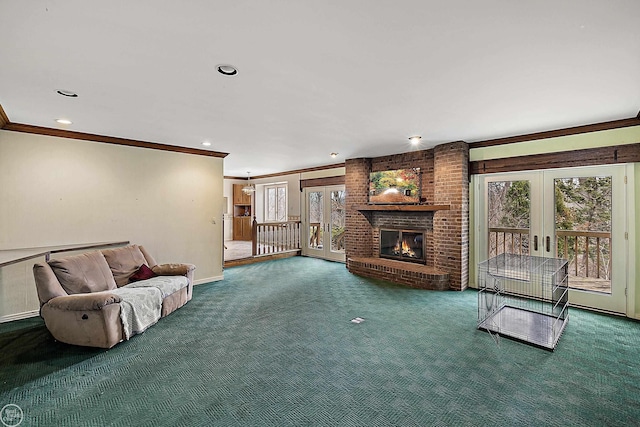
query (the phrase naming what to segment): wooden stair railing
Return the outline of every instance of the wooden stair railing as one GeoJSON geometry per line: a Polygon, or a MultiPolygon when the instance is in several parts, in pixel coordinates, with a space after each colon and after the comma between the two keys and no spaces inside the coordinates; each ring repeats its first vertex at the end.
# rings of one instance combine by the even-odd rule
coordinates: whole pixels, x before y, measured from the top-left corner
{"type": "Polygon", "coordinates": [[[295,221],[258,223],[255,216],[252,225],[252,255],[256,256],[300,250],[301,230],[301,221],[295,221]]]}

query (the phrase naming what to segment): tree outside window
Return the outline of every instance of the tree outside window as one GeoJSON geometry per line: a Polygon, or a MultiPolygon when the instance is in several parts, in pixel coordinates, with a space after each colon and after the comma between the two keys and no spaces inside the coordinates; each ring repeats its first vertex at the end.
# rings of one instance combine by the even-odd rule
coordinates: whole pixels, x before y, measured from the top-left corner
{"type": "Polygon", "coordinates": [[[268,222],[283,222],[287,221],[287,189],[286,184],[277,184],[275,185],[270,185],[265,187],[265,220],[268,222]]]}

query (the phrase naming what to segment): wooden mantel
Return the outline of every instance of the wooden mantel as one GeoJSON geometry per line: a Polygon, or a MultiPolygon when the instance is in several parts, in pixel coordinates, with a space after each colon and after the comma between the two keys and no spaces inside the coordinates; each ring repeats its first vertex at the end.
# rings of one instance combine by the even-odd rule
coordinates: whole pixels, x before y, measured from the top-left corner
{"type": "Polygon", "coordinates": [[[422,212],[442,210],[449,210],[451,206],[447,205],[404,205],[382,204],[360,204],[358,205],[353,205],[351,208],[360,211],[390,211],[413,212],[422,212]]]}

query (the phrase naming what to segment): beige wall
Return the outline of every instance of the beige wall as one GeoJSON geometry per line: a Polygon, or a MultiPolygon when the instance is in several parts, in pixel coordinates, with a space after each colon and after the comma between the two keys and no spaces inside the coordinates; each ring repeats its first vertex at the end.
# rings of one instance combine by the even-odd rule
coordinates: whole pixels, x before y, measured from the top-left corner
{"type": "MultiPolygon", "coordinates": [[[[470,160],[475,161],[554,152],[636,143],[640,143],[640,126],[631,127],[573,135],[499,146],[470,149],[470,160]]],[[[628,283],[627,316],[640,319],[640,229],[637,225],[637,217],[640,212],[640,163],[636,163],[627,169],[632,173],[628,180],[627,226],[629,234],[628,247],[628,283]]],[[[476,208],[477,204],[477,181],[473,176],[470,188],[470,211],[471,215],[470,230],[477,232],[476,222],[480,219],[476,208]]],[[[470,238],[470,264],[471,285],[475,287],[476,270],[475,266],[478,261],[476,254],[478,236],[472,232],[470,238]]]]}
{"type": "MultiPolygon", "coordinates": [[[[223,159],[217,158],[98,143],[4,131],[0,131],[0,249],[7,249],[78,243],[125,240],[144,245],[159,262],[188,262],[197,265],[195,280],[199,283],[222,279],[222,251],[223,159]]],[[[30,272],[32,261],[0,269],[0,319],[38,308],[30,272]]]]}

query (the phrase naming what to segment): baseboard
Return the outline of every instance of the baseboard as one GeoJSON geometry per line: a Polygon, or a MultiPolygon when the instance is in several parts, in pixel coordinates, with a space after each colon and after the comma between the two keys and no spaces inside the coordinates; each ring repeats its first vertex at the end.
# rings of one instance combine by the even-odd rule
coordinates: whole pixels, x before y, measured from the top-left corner
{"type": "Polygon", "coordinates": [[[207,283],[223,280],[225,276],[221,275],[219,276],[214,276],[212,277],[195,280],[194,281],[194,286],[207,283]]]}
{"type": "Polygon", "coordinates": [[[0,317],[0,323],[3,323],[30,318],[39,316],[39,310],[31,310],[33,311],[29,311],[3,316],[0,317]]]}

